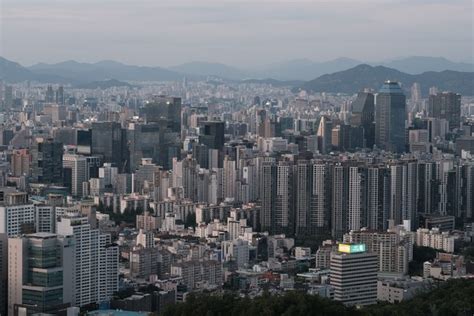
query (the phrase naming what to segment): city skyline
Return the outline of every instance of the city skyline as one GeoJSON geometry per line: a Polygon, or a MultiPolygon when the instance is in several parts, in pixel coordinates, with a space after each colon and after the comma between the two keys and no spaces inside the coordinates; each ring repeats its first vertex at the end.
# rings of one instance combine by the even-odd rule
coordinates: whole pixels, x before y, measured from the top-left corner
{"type": "Polygon", "coordinates": [[[250,67],[303,58],[320,61],[331,60],[340,56],[346,56],[364,61],[383,61],[407,56],[407,51],[413,56],[442,56],[455,61],[472,62],[472,25],[471,20],[472,2],[460,0],[447,2],[439,1],[356,1],[281,1],[274,3],[265,0],[253,1],[223,1],[207,0],[198,2],[189,0],[152,2],[147,0],[136,1],[132,8],[124,1],[80,2],[75,0],[66,2],[22,0],[18,1],[4,0],[2,4],[0,29],[1,37],[0,55],[30,65],[39,62],[53,63],[73,59],[86,62],[92,62],[111,59],[130,64],[157,66],[171,66],[193,61],[216,62],[242,67],[250,67]],[[35,46],[35,53],[33,57],[27,47],[35,46]],[[42,36],[35,36],[40,29],[42,36]],[[438,45],[441,41],[450,45],[438,45]]]}
{"type": "Polygon", "coordinates": [[[472,17],[473,2],[459,0],[0,0],[0,316],[53,315],[61,316],[290,315],[474,315],[474,71],[472,17]]]}

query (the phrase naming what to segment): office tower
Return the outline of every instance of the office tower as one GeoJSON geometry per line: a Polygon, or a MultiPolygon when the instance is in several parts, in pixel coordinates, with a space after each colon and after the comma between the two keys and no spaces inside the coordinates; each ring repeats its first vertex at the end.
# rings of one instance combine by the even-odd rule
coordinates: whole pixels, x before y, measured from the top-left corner
{"type": "Polygon", "coordinates": [[[88,181],[88,166],[86,157],[78,155],[66,154],[63,157],[63,165],[65,177],[70,178],[64,184],[69,187],[72,195],[76,197],[83,197],[83,183],[88,181]]]}
{"type": "Polygon", "coordinates": [[[412,102],[416,104],[417,103],[421,102],[422,97],[421,95],[421,91],[420,84],[416,82],[412,84],[411,91],[411,98],[412,102]]]}
{"type": "Polygon", "coordinates": [[[28,150],[26,149],[20,149],[18,150],[14,150],[11,157],[11,168],[12,176],[17,177],[24,176],[28,176],[30,173],[31,160],[31,156],[28,150]]]}
{"type": "Polygon", "coordinates": [[[0,315],[7,315],[7,299],[8,277],[8,236],[4,233],[0,233],[0,315]]]}
{"type": "Polygon", "coordinates": [[[0,206],[0,233],[4,233],[11,237],[22,234],[35,232],[35,210],[34,205],[28,202],[28,198],[26,193],[7,193],[3,202],[0,206]]]}
{"type": "Polygon", "coordinates": [[[17,315],[19,307],[25,309],[29,313],[56,313],[65,309],[71,305],[72,293],[74,261],[74,242],[72,236],[61,238],[49,233],[38,233],[8,239],[8,271],[9,275],[8,284],[8,315],[17,315]]]}
{"type": "Polygon", "coordinates": [[[132,171],[136,169],[142,158],[152,158],[153,162],[167,170],[171,168],[171,164],[172,158],[177,157],[180,151],[180,134],[172,130],[169,124],[171,124],[169,120],[164,120],[160,122],[134,123],[130,123],[127,130],[127,139],[130,155],[130,167],[132,171]]]}
{"type": "Polygon", "coordinates": [[[57,223],[57,233],[61,236],[74,236],[75,244],[75,266],[73,274],[74,276],[74,296],[72,304],[80,307],[88,304],[104,302],[108,301],[118,289],[118,246],[111,244],[111,239],[110,235],[101,233],[96,229],[92,229],[87,217],[77,214],[63,215],[57,223]]]}
{"type": "Polygon", "coordinates": [[[44,114],[50,117],[53,124],[57,123],[61,121],[65,121],[67,117],[67,111],[66,106],[62,105],[54,104],[48,104],[44,105],[43,110],[44,114]]]}
{"type": "Polygon", "coordinates": [[[54,91],[51,85],[48,85],[47,88],[45,96],[45,102],[47,103],[51,103],[55,102],[55,96],[54,91]]]}
{"type": "Polygon", "coordinates": [[[92,138],[92,132],[90,129],[84,130],[77,129],[76,131],[77,139],[76,143],[77,145],[77,153],[80,154],[89,155],[91,154],[92,138]]]}
{"type": "Polygon", "coordinates": [[[363,132],[364,146],[368,148],[372,148],[375,142],[375,135],[374,114],[375,110],[374,103],[374,96],[372,93],[364,92],[359,92],[356,99],[352,102],[351,107],[352,117],[351,115],[350,124],[354,126],[359,126],[363,128],[363,132]]]}
{"type": "Polygon", "coordinates": [[[92,124],[91,133],[91,154],[101,158],[102,162],[113,163],[118,168],[121,173],[129,171],[129,155],[127,144],[126,130],[121,128],[120,123],[114,122],[96,122],[92,124]]]}
{"type": "Polygon", "coordinates": [[[208,148],[222,150],[224,145],[225,122],[217,121],[206,121],[202,122],[200,127],[199,142],[200,143],[207,146],[208,148]]]}
{"type": "Polygon", "coordinates": [[[141,109],[141,113],[144,117],[147,123],[153,122],[163,124],[161,128],[169,128],[173,132],[180,134],[181,130],[181,98],[170,97],[164,96],[155,96],[152,101],[148,103],[141,109]]]}
{"type": "Polygon", "coordinates": [[[8,146],[15,135],[13,130],[9,129],[1,128],[0,131],[0,144],[8,146]]]}
{"type": "Polygon", "coordinates": [[[153,192],[154,188],[159,186],[157,175],[159,175],[161,168],[153,163],[151,159],[147,159],[143,158],[141,163],[136,170],[134,178],[134,192],[141,192],[139,193],[148,192],[153,192]]]}
{"type": "Polygon", "coordinates": [[[331,150],[331,140],[332,122],[328,117],[322,116],[320,120],[319,126],[318,128],[317,135],[319,139],[318,148],[319,148],[321,153],[325,154],[330,152],[331,150]]]}
{"type": "Polygon", "coordinates": [[[356,305],[357,306],[375,304],[377,297],[377,254],[368,252],[367,253],[365,244],[338,244],[338,252],[333,252],[331,256],[330,269],[330,283],[334,290],[334,299],[350,306],[356,305]]]}
{"type": "Polygon", "coordinates": [[[333,137],[332,145],[336,148],[341,151],[349,151],[365,147],[364,134],[364,130],[362,126],[353,126],[345,124],[341,124],[333,128],[333,137]],[[334,133],[335,129],[337,133],[334,133]]]}
{"type": "Polygon", "coordinates": [[[34,142],[31,149],[32,161],[32,174],[33,182],[48,184],[62,184],[63,180],[63,170],[62,166],[63,152],[63,144],[58,142],[51,138],[37,138],[34,142]]]}
{"type": "Polygon", "coordinates": [[[378,92],[376,99],[376,126],[375,131],[376,145],[380,148],[388,151],[397,152],[405,152],[405,140],[406,100],[399,84],[393,81],[386,81],[378,92]]]}
{"type": "Polygon", "coordinates": [[[462,166],[461,170],[462,176],[461,174],[462,179],[461,194],[461,213],[460,215],[464,218],[472,218],[474,214],[474,164],[465,164],[467,165],[462,166]]]}
{"type": "Polygon", "coordinates": [[[449,123],[449,129],[460,128],[461,112],[461,95],[451,92],[444,92],[438,93],[429,96],[429,107],[428,111],[430,117],[441,119],[446,119],[449,123]]]}
{"type": "Polygon", "coordinates": [[[63,86],[59,86],[56,92],[56,103],[60,105],[63,105],[64,103],[64,90],[63,86]]]}
{"type": "Polygon", "coordinates": [[[4,109],[7,110],[11,110],[9,109],[13,107],[13,87],[11,86],[5,86],[4,99],[4,109]]]}

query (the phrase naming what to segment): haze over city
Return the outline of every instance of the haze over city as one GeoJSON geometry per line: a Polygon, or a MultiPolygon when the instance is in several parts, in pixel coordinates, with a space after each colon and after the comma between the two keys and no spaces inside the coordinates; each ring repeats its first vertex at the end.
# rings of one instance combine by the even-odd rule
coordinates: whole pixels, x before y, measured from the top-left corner
{"type": "Polygon", "coordinates": [[[474,14],[472,1],[453,0],[0,0],[0,316],[344,316],[474,316],[474,14]]]}
{"type": "Polygon", "coordinates": [[[3,0],[0,5],[1,26],[0,55],[29,66],[38,62],[54,63],[68,60],[75,60],[83,62],[96,62],[102,60],[113,60],[136,65],[169,66],[192,61],[218,62],[246,68],[295,59],[306,58],[316,61],[332,60],[338,57],[348,57],[367,62],[378,62],[408,56],[442,56],[455,61],[472,62],[472,2],[468,0],[433,1],[427,0],[402,1],[386,0],[369,1],[363,0],[322,1],[318,0],[283,0],[279,1],[257,0],[198,0],[157,1],[145,0],[128,1],[52,0],[3,0]]]}

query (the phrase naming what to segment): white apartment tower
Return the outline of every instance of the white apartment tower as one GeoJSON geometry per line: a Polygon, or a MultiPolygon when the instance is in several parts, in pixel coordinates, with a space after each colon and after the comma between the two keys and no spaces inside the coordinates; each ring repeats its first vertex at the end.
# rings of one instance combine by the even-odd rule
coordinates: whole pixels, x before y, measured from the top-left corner
{"type": "Polygon", "coordinates": [[[99,303],[109,300],[114,292],[118,291],[118,246],[112,245],[110,235],[106,234],[102,234],[96,229],[92,229],[87,217],[77,214],[71,214],[61,217],[57,224],[57,234],[64,236],[73,235],[75,239],[75,274],[74,297],[73,304],[80,307],[92,303],[99,303]]]}

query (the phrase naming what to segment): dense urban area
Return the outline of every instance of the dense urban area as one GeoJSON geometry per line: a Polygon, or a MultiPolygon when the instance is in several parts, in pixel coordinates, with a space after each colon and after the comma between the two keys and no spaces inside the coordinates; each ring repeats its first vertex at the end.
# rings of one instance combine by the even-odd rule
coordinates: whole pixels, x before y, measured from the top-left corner
{"type": "Polygon", "coordinates": [[[474,308],[474,97],[415,82],[408,84],[389,77],[355,93],[317,91],[309,86],[262,80],[227,80],[214,76],[166,81],[106,81],[85,86],[30,80],[0,82],[0,315],[113,315],[117,316],[162,315],[366,315],[472,315],[474,308]]]}

